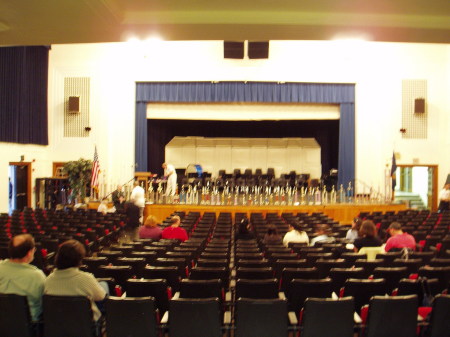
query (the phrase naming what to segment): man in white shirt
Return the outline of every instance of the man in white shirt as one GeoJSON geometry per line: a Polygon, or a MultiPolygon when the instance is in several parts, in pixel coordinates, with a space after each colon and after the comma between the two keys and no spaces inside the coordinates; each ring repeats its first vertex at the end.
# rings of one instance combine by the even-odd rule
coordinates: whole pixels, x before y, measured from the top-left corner
{"type": "Polygon", "coordinates": [[[177,176],[176,171],[173,165],[167,163],[163,163],[161,168],[164,168],[164,175],[167,179],[166,196],[174,196],[176,192],[177,186],[177,176]]]}
{"type": "Polygon", "coordinates": [[[439,196],[439,212],[441,212],[445,210],[449,210],[450,208],[450,184],[445,184],[444,188],[440,191],[439,196]]]}
{"type": "Polygon", "coordinates": [[[138,181],[134,181],[134,187],[131,193],[130,199],[139,209],[140,221],[142,225],[143,218],[143,214],[145,205],[145,193],[144,189],[140,186],[138,181]]]}

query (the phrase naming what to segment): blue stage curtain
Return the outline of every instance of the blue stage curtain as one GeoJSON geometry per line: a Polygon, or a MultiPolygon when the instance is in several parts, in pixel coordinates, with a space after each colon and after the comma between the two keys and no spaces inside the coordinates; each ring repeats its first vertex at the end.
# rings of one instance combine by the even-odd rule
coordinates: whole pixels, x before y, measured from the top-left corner
{"type": "Polygon", "coordinates": [[[29,47],[0,47],[0,141],[25,144],[29,144],[48,145],[48,119],[47,108],[48,74],[48,62],[49,48],[45,46],[33,46],[29,47]]]}
{"type": "Polygon", "coordinates": [[[145,121],[145,106],[147,102],[264,102],[287,103],[318,103],[341,104],[339,155],[339,183],[345,184],[354,180],[355,166],[354,110],[355,92],[355,85],[346,83],[341,84],[329,83],[287,83],[265,82],[221,82],[217,83],[207,82],[138,82],[136,89],[136,162],[140,171],[147,171],[147,125],[145,121]]]}
{"type": "Polygon", "coordinates": [[[135,171],[146,172],[147,170],[148,149],[147,140],[147,120],[146,116],[147,102],[138,102],[136,105],[136,119],[135,132],[136,136],[135,145],[135,171]]]}
{"type": "Polygon", "coordinates": [[[342,103],[340,106],[339,140],[338,172],[338,186],[343,184],[345,189],[349,181],[350,182],[354,183],[355,171],[355,122],[354,103],[342,103]]]}

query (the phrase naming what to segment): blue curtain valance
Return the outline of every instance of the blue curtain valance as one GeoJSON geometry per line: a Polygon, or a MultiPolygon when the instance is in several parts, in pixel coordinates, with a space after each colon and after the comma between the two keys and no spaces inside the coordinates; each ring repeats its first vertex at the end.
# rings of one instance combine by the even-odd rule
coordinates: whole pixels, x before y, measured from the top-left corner
{"type": "Polygon", "coordinates": [[[144,83],[137,83],[137,102],[266,102],[289,103],[328,103],[333,104],[350,103],[354,103],[354,84],[333,84],[311,83],[287,83],[265,82],[221,82],[217,83],[207,82],[146,82],[144,83]]]}

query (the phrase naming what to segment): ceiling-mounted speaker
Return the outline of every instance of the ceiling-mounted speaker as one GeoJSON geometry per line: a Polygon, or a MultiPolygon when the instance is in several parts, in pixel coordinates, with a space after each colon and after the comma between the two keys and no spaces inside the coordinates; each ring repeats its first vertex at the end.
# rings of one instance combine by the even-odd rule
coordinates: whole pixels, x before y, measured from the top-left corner
{"type": "Polygon", "coordinates": [[[239,59],[243,59],[244,57],[244,42],[224,41],[224,58],[239,59]]]}
{"type": "Polygon", "coordinates": [[[425,99],[423,98],[416,98],[414,102],[414,113],[425,113],[425,99]]]}
{"type": "Polygon", "coordinates": [[[80,97],[78,96],[69,96],[68,101],[68,112],[71,113],[75,113],[80,112],[80,97]]]}
{"type": "Polygon", "coordinates": [[[251,42],[249,40],[248,45],[248,55],[249,59],[265,59],[269,58],[269,41],[251,42]]]}

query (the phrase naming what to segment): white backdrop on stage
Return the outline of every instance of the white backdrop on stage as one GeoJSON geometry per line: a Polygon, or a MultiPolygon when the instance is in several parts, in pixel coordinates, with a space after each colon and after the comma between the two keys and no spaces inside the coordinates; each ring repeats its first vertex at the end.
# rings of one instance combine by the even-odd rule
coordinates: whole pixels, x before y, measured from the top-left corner
{"type": "Polygon", "coordinates": [[[262,169],[264,175],[268,168],[274,168],[277,178],[282,174],[287,174],[291,171],[296,171],[297,174],[310,174],[311,178],[321,178],[321,149],[315,138],[216,138],[194,137],[175,137],[165,146],[165,161],[172,164],[177,169],[186,168],[191,164],[200,164],[204,172],[209,172],[216,178],[219,170],[226,170],[226,173],[233,173],[233,169],[240,169],[243,174],[245,169],[250,169],[254,172],[257,168],[262,169]]]}

